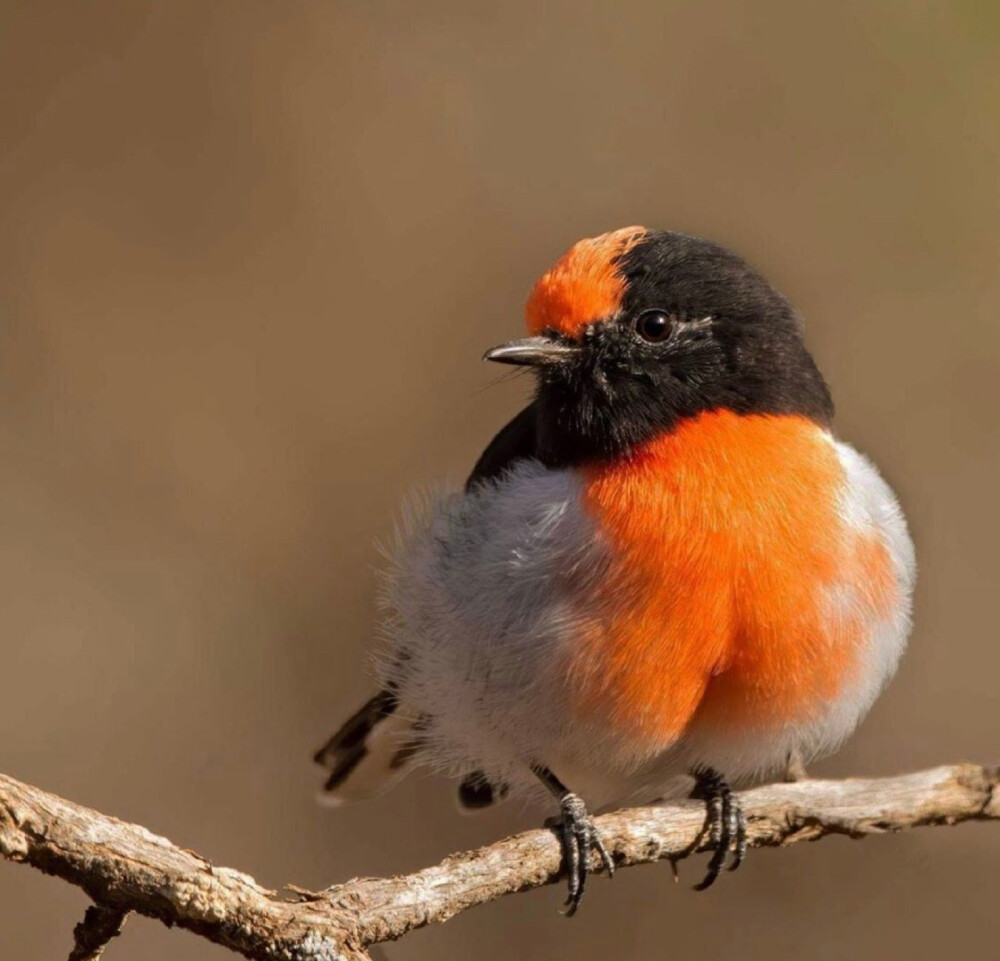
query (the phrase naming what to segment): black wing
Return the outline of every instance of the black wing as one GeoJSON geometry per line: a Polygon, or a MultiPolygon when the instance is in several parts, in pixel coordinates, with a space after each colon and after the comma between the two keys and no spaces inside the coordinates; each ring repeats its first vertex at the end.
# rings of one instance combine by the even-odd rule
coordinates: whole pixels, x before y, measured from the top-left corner
{"type": "Polygon", "coordinates": [[[533,402],[518,414],[498,432],[477,461],[465,485],[466,492],[475,484],[485,480],[495,479],[507,470],[518,460],[535,457],[537,453],[536,412],[533,402]]]}

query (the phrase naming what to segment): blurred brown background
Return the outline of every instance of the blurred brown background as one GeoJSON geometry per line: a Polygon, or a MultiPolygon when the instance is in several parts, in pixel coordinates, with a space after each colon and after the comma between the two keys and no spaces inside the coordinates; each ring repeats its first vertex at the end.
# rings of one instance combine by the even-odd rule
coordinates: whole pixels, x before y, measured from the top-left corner
{"type": "MultiPolygon", "coordinates": [[[[314,806],[311,752],[366,693],[377,550],[399,500],[413,485],[462,475],[528,387],[478,363],[482,349],[519,332],[521,302],[534,277],[576,237],[635,222],[699,232],[732,245],[765,270],[804,311],[811,343],[839,401],[839,430],[879,462],[909,512],[922,564],[916,632],[899,676],[850,745],[818,769],[824,774],[887,773],[954,760],[1000,757],[996,703],[997,641],[1000,319],[1000,17],[994,4],[928,2],[532,4],[298,2],[3,2],[0,6],[0,570],[3,619],[0,665],[0,770],[144,825],[272,884],[319,886],[356,875],[406,871],[539,821],[542,812],[508,809],[471,821],[454,814],[449,784],[423,777],[366,806],[332,813],[314,806]]],[[[996,950],[999,831],[975,826],[761,853],[705,896],[689,891],[702,866],[683,865],[679,887],[664,864],[597,883],[579,919],[561,920],[556,889],[508,899],[387,947],[388,958],[692,958],[927,958],[996,950]]],[[[31,960],[64,957],[85,897],[26,868],[0,862],[0,956],[31,960]]],[[[136,920],[107,958],[220,959],[229,955],[188,935],[136,920]]]]}

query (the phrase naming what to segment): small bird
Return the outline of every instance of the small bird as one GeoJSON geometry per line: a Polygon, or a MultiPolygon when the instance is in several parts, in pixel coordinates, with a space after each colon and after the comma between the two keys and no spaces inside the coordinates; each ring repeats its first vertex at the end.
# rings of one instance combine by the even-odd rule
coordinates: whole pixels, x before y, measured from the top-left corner
{"type": "Polygon", "coordinates": [[[329,771],[325,795],[334,804],[379,794],[419,763],[460,776],[459,803],[465,809],[482,809],[509,795],[551,794],[557,800],[570,915],[582,899],[594,851],[610,875],[615,867],[588,812],[614,804],[649,802],[686,792],[704,800],[712,852],[702,889],[746,853],[745,821],[731,785],[803,769],[803,763],[835,750],[859,723],[894,672],[908,636],[915,565],[913,546],[897,500],[870,462],[832,433],[833,403],[789,302],[742,259],[715,243],[675,232],[629,227],[576,243],[535,285],[525,306],[529,336],[487,351],[485,360],[531,367],[538,376],[534,398],[491,440],[464,487],[411,511],[391,555],[385,594],[384,645],[375,667],[381,688],[315,756],[329,771]]]}

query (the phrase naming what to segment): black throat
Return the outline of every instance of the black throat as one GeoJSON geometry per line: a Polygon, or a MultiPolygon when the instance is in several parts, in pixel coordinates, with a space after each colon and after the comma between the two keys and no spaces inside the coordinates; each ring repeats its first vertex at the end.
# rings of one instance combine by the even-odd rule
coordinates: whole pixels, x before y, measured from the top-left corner
{"type": "Polygon", "coordinates": [[[804,343],[798,320],[789,302],[740,258],[714,243],[664,231],[651,233],[621,258],[618,267],[627,284],[619,313],[591,324],[576,341],[583,347],[574,363],[541,370],[534,408],[537,456],[552,467],[627,455],[658,435],[674,430],[681,421],[711,410],[728,409],[739,414],[798,415],[828,426],[834,411],[829,391],[804,343]],[[650,309],[662,309],[672,317],[675,331],[666,345],[647,345],[636,335],[635,318],[650,309]]]}

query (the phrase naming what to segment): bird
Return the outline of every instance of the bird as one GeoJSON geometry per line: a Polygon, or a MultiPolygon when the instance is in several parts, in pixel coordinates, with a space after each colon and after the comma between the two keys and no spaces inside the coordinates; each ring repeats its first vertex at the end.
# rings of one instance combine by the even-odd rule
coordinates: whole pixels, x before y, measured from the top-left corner
{"type": "Polygon", "coordinates": [[[486,351],[485,360],[528,368],[536,375],[532,400],[489,442],[463,488],[426,497],[407,508],[388,555],[375,674],[380,688],[314,756],[328,771],[323,795],[334,805],[377,795],[419,765],[457,777],[459,807],[478,811],[511,796],[554,800],[567,886],[566,915],[579,907],[593,860],[611,874],[615,863],[595,826],[592,811],[686,795],[704,800],[710,859],[700,890],[744,861],[747,825],[734,787],[771,777],[803,775],[804,765],[833,751],[852,733],[894,673],[910,634],[915,550],[896,496],[870,461],[834,434],[831,393],[805,343],[801,319],[788,300],[745,260],[719,244],[682,233],[632,226],[578,241],[536,282],[525,304],[527,336],[486,351]]]}

